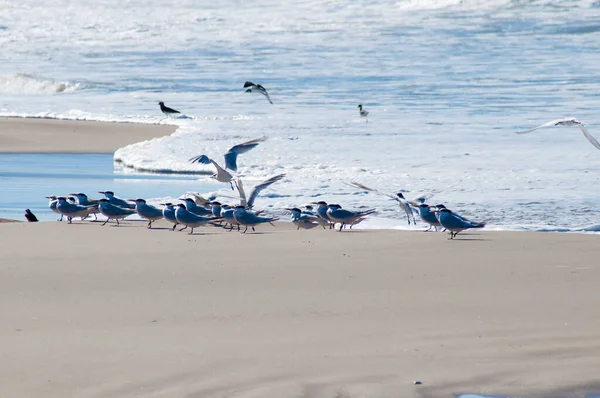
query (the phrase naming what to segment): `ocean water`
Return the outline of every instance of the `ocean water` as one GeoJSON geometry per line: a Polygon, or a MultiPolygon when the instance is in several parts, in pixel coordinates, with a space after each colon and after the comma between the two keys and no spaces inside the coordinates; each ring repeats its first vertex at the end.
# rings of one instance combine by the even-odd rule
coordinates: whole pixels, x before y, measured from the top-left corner
{"type": "Polygon", "coordinates": [[[320,200],[339,203],[347,208],[378,208],[379,216],[368,225],[406,228],[402,214],[388,197],[351,188],[346,183],[353,180],[391,194],[401,189],[409,199],[424,191],[436,193],[431,202],[442,203],[468,217],[488,221],[489,228],[516,230],[569,230],[600,225],[600,152],[585,139],[577,127],[551,128],[520,136],[513,133],[560,117],[576,117],[586,123],[590,132],[600,138],[600,0],[493,0],[299,1],[207,2],[185,1],[168,4],[153,0],[54,1],[50,2],[0,1],[0,115],[176,124],[180,128],[172,136],[119,149],[114,158],[135,169],[183,171],[211,168],[186,162],[193,155],[206,154],[218,161],[231,145],[262,136],[268,140],[238,159],[240,177],[248,186],[275,174],[286,173],[286,179],[264,192],[256,205],[273,209],[320,200]],[[271,105],[260,95],[244,94],[242,86],[247,79],[266,86],[275,105],[271,105]],[[161,100],[185,114],[178,119],[165,119],[156,103],[161,100]],[[359,102],[370,112],[367,122],[358,115],[359,102]]]}
{"type": "Polygon", "coordinates": [[[219,189],[218,183],[213,182],[209,183],[199,182],[197,176],[189,175],[166,176],[132,172],[114,164],[112,155],[100,154],[0,154],[0,186],[2,190],[2,196],[0,200],[0,218],[10,218],[24,221],[24,209],[29,208],[40,221],[53,221],[59,217],[48,208],[48,201],[44,196],[55,195],[67,195],[73,193],[84,192],[92,199],[103,197],[98,191],[111,190],[124,199],[143,197],[152,199],[149,203],[157,205],[165,199],[176,198],[188,192],[202,191],[219,189]]]}

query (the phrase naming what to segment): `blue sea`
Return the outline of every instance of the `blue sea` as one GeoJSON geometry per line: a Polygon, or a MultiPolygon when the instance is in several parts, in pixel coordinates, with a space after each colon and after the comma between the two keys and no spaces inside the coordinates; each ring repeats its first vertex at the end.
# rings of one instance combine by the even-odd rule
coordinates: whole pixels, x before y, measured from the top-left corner
{"type": "MultiPolygon", "coordinates": [[[[240,177],[247,187],[275,174],[286,173],[286,178],[263,192],[256,205],[274,210],[319,199],[338,203],[347,208],[378,208],[379,214],[368,226],[406,228],[404,216],[390,198],[347,186],[353,180],[387,193],[403,191],[408,198],[432,192],[432,204],[441,203],[472,219],[487,221],[491,230],[577,230],[600,225],[600,152],[587,141],[576,126],[547,128],[522,136],[514,133],[561,117],[575,117],[584,122],[593,136],[600,137],[600,0],[501,0],[291,1],[215,2],[181,1],[167,4],[154,0],[50,1],[4,1],[0,15],[0,116],[10,116],[173,124],[180,127],[172,136],[120,148],[113,157],[133,169],[187,171],[210,170],[211,166],[189,164],[186,159],[203,153],[220,163],[229,146],[264,135],[268,140],[238,159],[240,177]],[[245,94],[242,86],[248,80],[267,87],[274,105],[259,94],[245,94]],[[167,120],[158,109],[158,100],[184,113],[182,117],[167,120]],[[369,111],[368,122],[358,114],[358,103],[369,111]]],[[[142,185],[121,177],[109,160],[85,156],[85,172],[119,180],[115,193],[159,200],[199,189],[231,196],[229,186],[213,186],[205,179],[167,175],[148,177],[142,185]],[[174,183],[146,187],[153,177],[174,183]]],[[[2,160],[1,209],[18,208],[20,203],[47,205],[43,196],[73,189],[67,179],[46,188],[47,178],[26,177],[35,189],[26,186],[18,173],[37,162],[37,154],[2,160]]],[[[91,192],[106,189],[106,181],[88,179],[74,190],[91,192]]]]}

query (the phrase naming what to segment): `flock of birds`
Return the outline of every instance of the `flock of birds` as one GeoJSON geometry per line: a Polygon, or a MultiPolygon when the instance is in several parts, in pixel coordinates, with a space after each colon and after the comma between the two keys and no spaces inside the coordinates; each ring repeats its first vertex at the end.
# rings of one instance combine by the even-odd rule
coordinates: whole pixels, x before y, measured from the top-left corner
{"type": "MultiPolygon", "coordinates": [[[[286,174],[280,174],[270,178],[255,186],[250,195],[246,196],[241,178],[233,174],[238,171],[237,160],[238,155],[248,152],[264,141],[266,136],[232,146],[224,155],[224,167],[204,154],[189,159],[191,163],[212,164],[216,171],[211,177],[219,182],[229,184],[232,190],[238,189],[239,197],[239,204],[231,205],[220,203],[213,198],[207,199],[195,193],[179,198],[182,203],[162,203],[160,208],[151,205],[141,198],[124,200],[119,198],[111,191],[99,191],[105,198],[90,200],[85,193],[75,193],[64,196],[48,196],[50,209],[61,215],[60,222],[65,216],[69,223],[78,216],[82,221],[92,215],[97,219],[98,212],[105,217],[104,225],[111,220],[115,220],[118,226],[120,220],[134,214],[148,221],[147,228],[152,228],[152,222],[163,219],[173,223],[172,231],[179,225],[183,226],[180,230],[190,228],[190,234],[199,226],[220,226],[232,230],[236,227],[245,234],[250,227],[254,232],[257,225],[268,223],[272,224],[278,217],[263,215],[263,210],[254,211],[254,203],[261,191],[284,178],[286,174]]],[[[384,193],[356,182],[352,182],[347,185],[363,190],[387,196],[397,202],[400,208],[406,215],[408,224],[416,224],[415,214],[430,227],[425,231],[442,229],[449,233],[449,239],[454,239],[458,233],[468,229],[484,228],[485,223],[468,220],[442,204],[432,205],[425,203],[431,196],[424,195],[413,200],[406,199],[401,191],[393,195],[384,193]]],[[[303,209],[295,207],[285,209],[290,215],[292,223],[299,229],[311,229],[319,226],[334,229],[339,225],[340,232],[346,227],[350,228],[376,213],[375,209],[356,211],[344,209],[339,205],[319,201],[303,206],[303,209]]],[[[600,144],[589,132],[582,122],[573,118],[565,118],[552,121],[528,130],[516,132],[520,134],[532,132],[542,128],[556,126],[578,126],[585,136],[596,148],[600,149],[600,144]]],[[[262,94],[272,105],[273,103],[264,86],[247,81],[244,85],[245,92],[262,94]]],[[[168,107],[162,101],[158,103],[162,112],[169,118],[181,113],[177,110],[168,107]]],[[[358,108],[360,117],[368,121],[369,112],[359,103],[358,108]]],[[[27,208],[25,216],[28,221],[38,221],[34,214],[27,208]]]]}

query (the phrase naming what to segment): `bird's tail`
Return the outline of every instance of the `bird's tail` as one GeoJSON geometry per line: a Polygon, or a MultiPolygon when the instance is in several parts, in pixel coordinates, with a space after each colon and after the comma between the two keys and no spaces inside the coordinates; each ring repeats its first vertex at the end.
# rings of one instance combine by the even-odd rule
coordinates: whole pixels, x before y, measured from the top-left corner
{"type": "Polygon", "coordinates": [[[359,213],[360,217],[362,217],[376,213],[376,210],[374,209],[368,209],[370,210],[363,211],[359,213]]]}

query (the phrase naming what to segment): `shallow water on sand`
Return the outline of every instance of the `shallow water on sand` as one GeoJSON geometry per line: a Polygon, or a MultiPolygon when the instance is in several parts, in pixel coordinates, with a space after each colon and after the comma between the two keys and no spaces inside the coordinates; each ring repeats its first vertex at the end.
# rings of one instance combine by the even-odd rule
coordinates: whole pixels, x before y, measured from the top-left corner
{"type": "Polygon", "coordinates": [[[24,220],[24,209],[29,208],[42,221],[56,220],[56,214],[49,210],[46,195],[64,195],[81,192],[85,193],[91,198],[103,197],[97,191],[112,190],[118,197],[129,198],[155,198],[158,203],[161,198],[176,198],[189,191],[208,191],[220,188],[220,186],[193,175],[169,175],[134,173],[121,167],[113,162],[113,156],[109,154],[0,154],[0,218],[8,218],[24,220]]]}

